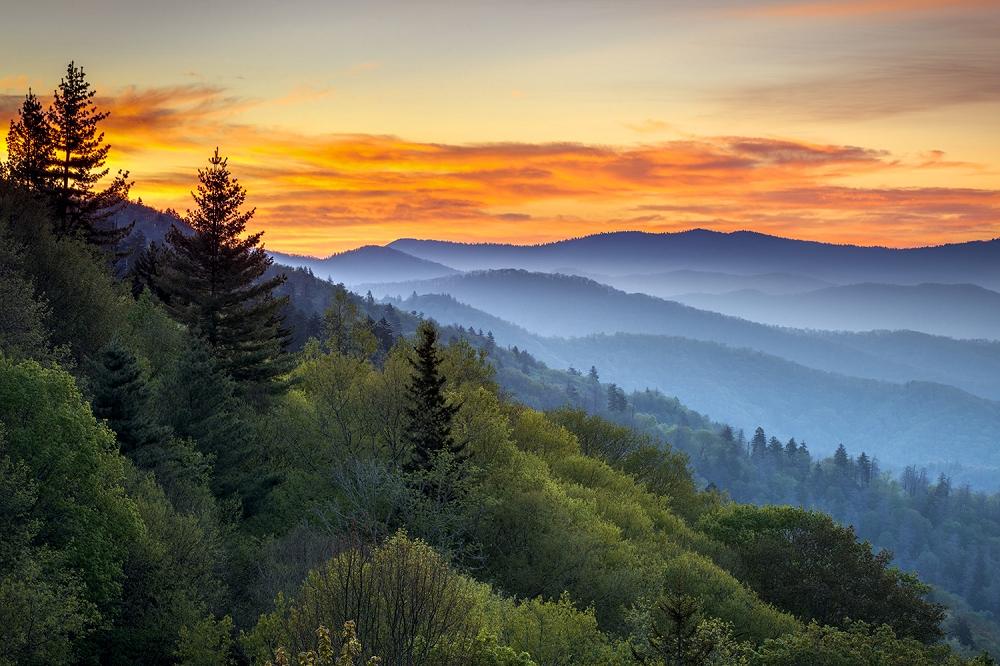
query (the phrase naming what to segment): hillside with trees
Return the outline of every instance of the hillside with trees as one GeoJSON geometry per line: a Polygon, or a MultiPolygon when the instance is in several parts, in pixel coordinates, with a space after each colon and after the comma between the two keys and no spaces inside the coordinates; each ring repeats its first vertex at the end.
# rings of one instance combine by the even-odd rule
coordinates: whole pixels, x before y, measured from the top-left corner
{"type": "MultiPolygon", "coordinates": [[[[739,505],[692,474],[686,455],[663,440],[578,409],[541,411],[500,386],[514,359],[527,380],[531,355],[498,350],[488,334],[438,326],[299,271],[276,271],[260,233],[248,231],[253,199],[218,148],[192,177],[193,206],[160,245],[144,247],[127,275],[120,272],[125,230],[104,224],[125,202],[127,180],[103,173],[109,147],[83,69],[71,64],[47,112],[29,94],[11,131],[16,139],[0,180],[0,295],[10,295],[0,316],[0,601],[0,664],[286,664],[485,665],[792,664],[985,665],[997,662],[953,637],[952,618],[927,585],[825,514],[802,508],[739,505]]],[[[603,387],[612,413],[623,416],[636,401],[618,387],[603,387]]],[[[571,376],[601,385],[595,368],[571,376]]]]}

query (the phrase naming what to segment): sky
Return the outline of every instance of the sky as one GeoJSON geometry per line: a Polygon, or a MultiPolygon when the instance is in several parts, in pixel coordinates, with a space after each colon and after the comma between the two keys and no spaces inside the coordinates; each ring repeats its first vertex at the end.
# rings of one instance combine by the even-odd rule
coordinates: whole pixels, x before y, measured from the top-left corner
{"type": "Polygon", "coordinates": [[[8,29],[0,43],[0,121],[6,127],[29,87],[45,99],[73,60],[84,67],[104,110],[112,167],[130,170],[134,196],[157,208],[189,209],[198,173],[217,145],[257,209],[252,225],[271,250],[321,255],[404,237],[532,243],[613,230],[743,229],[820,241],[904,247],[1000,237],[1000,0],[537,0],[391,1],[135,0],[16,0],[2,11],[8,29]]]}

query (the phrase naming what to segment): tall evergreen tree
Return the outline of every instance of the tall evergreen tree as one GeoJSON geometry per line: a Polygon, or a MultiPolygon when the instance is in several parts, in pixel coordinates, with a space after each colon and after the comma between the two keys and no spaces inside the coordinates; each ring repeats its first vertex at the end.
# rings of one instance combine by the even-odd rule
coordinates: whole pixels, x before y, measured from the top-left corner
{"type": "Polygon", "coordinates": [[[119,229],[107,228],[106,221],[126,202],[131,184],[128,180],[128,173],[119,171],[104,190],[95,190],[98,183],[108,175],[109,169],[104,166],[111,147],[104,142],[104,133],[99,130],[98,124],[108,117],[109,113],[100,111],[92,103],[95,93],[86,80],[83,69],[70,62],[65,76],[56,90],[48,118],[51,129],[53,158],[49,172],[52,186],[51,195],[58,233],[80,235],[95,244],[114,245],[129,233],[131,226],[119,229]]]}
{"type": "Polygon", "coordinates": [[[751,457],[758,459],[763,458],[767,450],[767,438],[765,432],[762,427],[758,427],[755,432],[750,444],[751,450],[751,457]]]}
{"type": "Polygon", "coordinates": [[[157,423],[150,407],[150,392],[136,357],[120,343],[112,342],[104,347],[98,361],[94,363],[94,396],[92,404],[95,416],[106,420],[110,428],[116,433],[122,453],[130,454],[146,446],[161,443],[167,438],[167,430],[157,423]]]}
{"type": "Polygon", "coordinates": [[[833,459],[835,466],[845,475],[850,465],[850,458],[843,444],[841,442],[836,450],[833,459]]]}
{"type": "Polygon", "coordinates": [[[262,231],[244,236],[246,225],[256,211],[240,211],[247,194],[216,149],[208,168],[199,170],[199,187],[193,195],[197,208],[187,214],[186,221],[195,232],[189,236],[173,225],[166,236],[170,251],[163,262],[160,290],[172,315],[207,343],[223,369],[245,388],[273,387],[273,379],[287,371],[291,358],[284,352],[290,335],[282,326],[281,311],[288,299],[275,297],[273,291],[287,279],[284,273],[269,279],[261,279],[272,262],[260,244],[262,231]]]}
{"type": "Polygon", "coordinates": [[[7,177],[15,183],[40,194],[48,194],[50,189],[50,178],[49,171],[53,161],[52,130],[45,112],[39,100],[30,89],[15,118],[11,120],[7,140],[8,159],[7,166],[7,177]]]}
{"type": "Polygon", "coordinates": [[[465,458],[465,444],[456,442],[452,434],[452,421],[459,407],[448,403],[443,392],[445,380],[440,373],[440,358],[437,352],[437,330],[433,323],[424,320],[419,326],[415,357],[411,359],[413,375],[407,389],[409,404],[406,410],[407,423],[404,436],[412,449],[412,459],[407,467],[411,471],[428,471],[434,466],[436,457],[443,452],[449,452],[457,462],[465,458]]]}

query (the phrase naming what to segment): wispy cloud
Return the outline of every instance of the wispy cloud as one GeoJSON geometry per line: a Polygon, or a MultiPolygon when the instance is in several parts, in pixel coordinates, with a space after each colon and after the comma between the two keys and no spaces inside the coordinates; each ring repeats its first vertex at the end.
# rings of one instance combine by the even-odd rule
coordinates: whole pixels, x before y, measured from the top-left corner
{"type": "Polygon", "coordinates": [[[997,4],[992,0],[828,0],[816,2],[766,2],[732,10],[737,15],[788,18],[826,18],[889,15],[893,17],[934,12],[959,12],[995,8],[997,4]]]}
{"type": "Polygon", "coordinates": [[[753,109],[756,113],[834,121],[868,119],[944,107],[1000,101],[1000,41],[986,52],[966,55],[960,59],[950,53],[939,56],[910,55],[879,63],[871,62],[849,66],[838,72],[818,75],[808,79],[794,79],[775,84],[748,86],[720,96],[729,108],[753,109]]]}

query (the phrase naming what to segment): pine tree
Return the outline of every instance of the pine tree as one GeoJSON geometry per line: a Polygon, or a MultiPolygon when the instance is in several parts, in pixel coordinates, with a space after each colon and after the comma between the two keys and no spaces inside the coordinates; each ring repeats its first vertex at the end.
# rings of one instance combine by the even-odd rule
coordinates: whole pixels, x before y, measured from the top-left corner
{"type": "Polygon", "coordinates": [[[761,459],[765,456],[767,449],[767,438],[765,432],[762,427],[758,427],[755,432],[750,444],[751,448],[751,457],[757,459],[761,459]]]}
{"type": "Polygon", "coordinates": [[[108,229],[104,223],[126,202],[131,184],[128,180],[128,173],[119,171],[105,190],[95,191],[97,184],[108,175],[109,169],[104,166],[111,146],[104,143],[104,133],[98,130],[98,124],[109,116],[108,112],[100,112],[91,102],[97,92],[91,90],[82,68],[71,62],[57,90],[47,118],[51,127],[53,159],[49,172],[52,186],[51,195],[58,233],[80,235],[93,243],[101,245],[114,245],[127,235],[132,228],[108,229]]]}
{"type": "Polygon", "coordinates": [[[835,466],[843,473],[845,474],[850,465],[850,458],[847,453],[846,449],[841,442],[836,450],[833,459],[835,466]]]}
{"type": "Polygon", "coordinates": [[[108,425],[116,434],[122,453],[130,454],[147,446],[161,443],[167,439],[168,431],[157,423],[150,408],[150,392],[136,358],[130,351],[116,341],[105,346],[94,366],[94,388],[93,409],[95,417],[107,420],[108,425]]]}
{"type": "Polygon", "coordinates": [[[13,182],[42,195],[47,195],[50,190],[49,170],[53,161],[52,132],[48,119],[38,98],[29,89],[16,118],[11,120],[10,127],[7,137],[8,160],[7,165],[7,177],[13,182]]]}
{"type": "Polygon", "coordinates": [[[164,256],[164,250],[157,242],[152,242],[141,250],[136,256],[129,273],[131,280],[133,297],[138,298],[147,287],[155,295],[159,297],[166,303],[169,297],[162,292],[160,282],[160,269],[164,256]]]}
{"type": "Polygon", "coordinates": [[[445,380],[439,371],[440,361],[436,348],[438,335],[436,327],[430,322],[424,321],[418,327],[418,342],[411,363],[414,373],[407,389],[409,404],[406,410],[407,425],[405,431],[406,442],[412,447],[412,459],[407,467],[409,471],[427,471],[432,468],[438,455],[443,452],[449,452],[457,462],[465,458],[465,444],[456,442],[452,434],[452,421],[459,407],[446,401],[443,391],[445,380]]]}
{"type": "Polygon", "coordinates": [[[857,461],[859,480],[863,485],[869,485],[873,477],[873,466],[871,460],[863,450],[862,453],[858,456],[857,461]]]}
{"type": "Polygon", "coordinates": [[[388,355],[395,343],[395,335],[391,325],[384,316],[376,322],[370,327],[376,339],[377,343],[376,361],[381,364],[388,355]]]}
{"type": "Polygon", "coordinates": [[[193,196],[198,209],[187,212],[186,221],[195,232],[189,236],[173,225],[166,236],[170,250],[163,263],[160,290],[172,315],[208,344],[223,369],[245,388],[273,388],[275,378],[288,370],[290,359],[285,352],[290,333],[282,327],[281,311],[288,298],[276,298],[272,292],[287,279],[284,274],[268,279],[260,279],[273,262],[260,244],[262,232],[242,236],[255,210],[239,211],[247,193],[229,171],[227,162],[216,150],[208,168],[198,171],[200,184],[193,196]]]}

